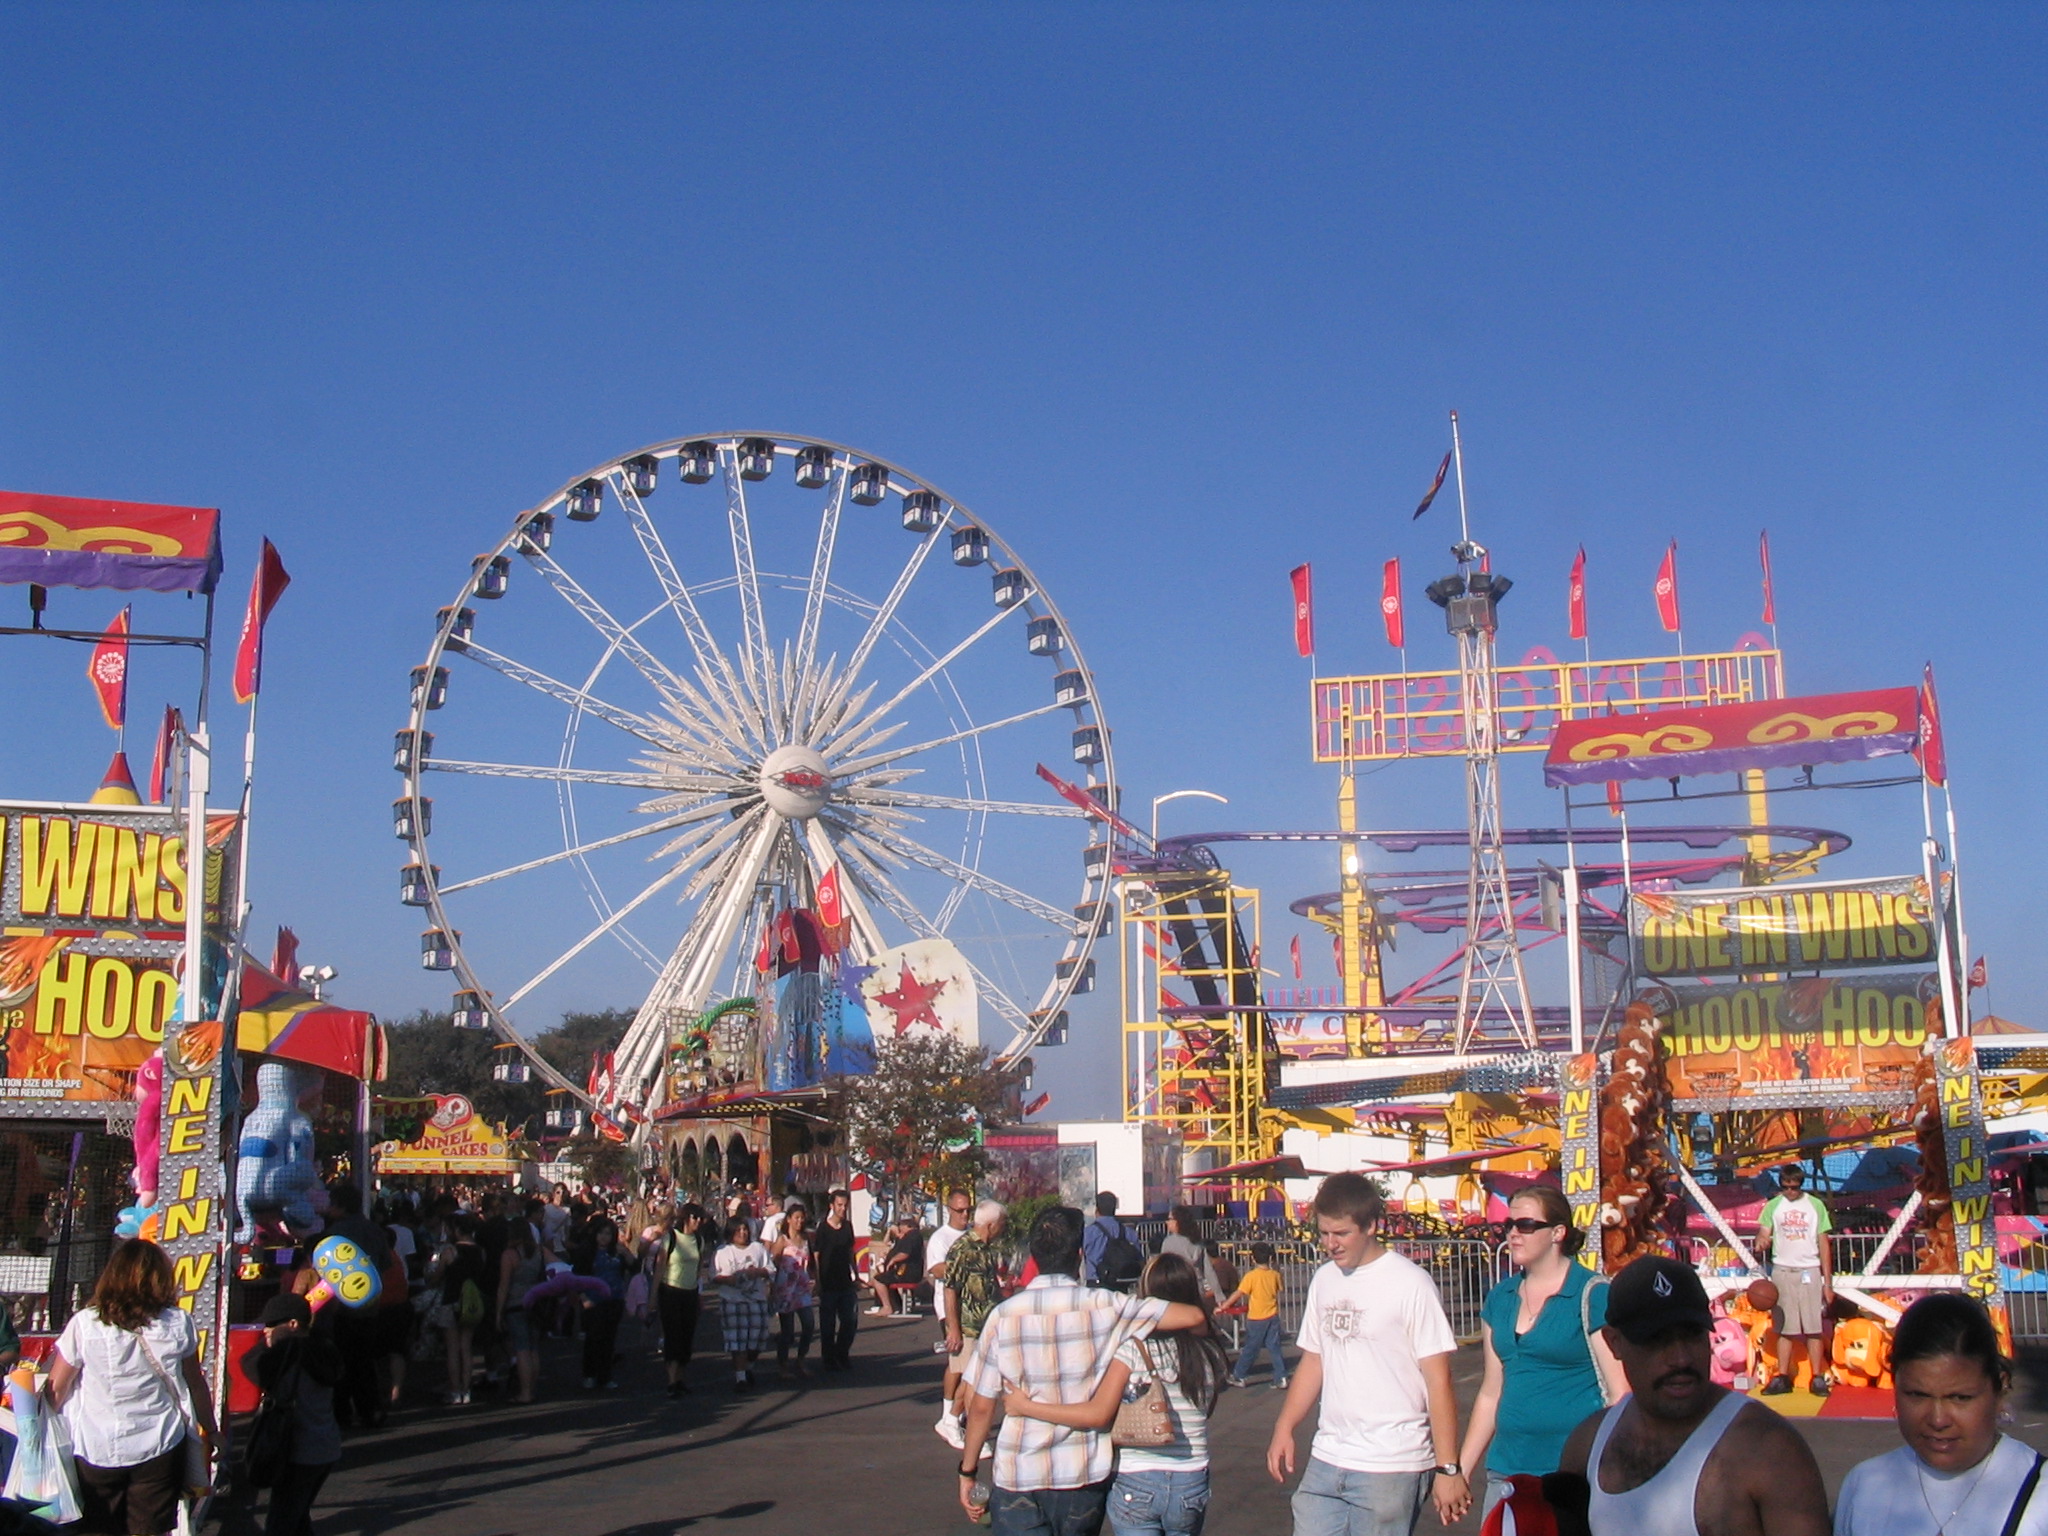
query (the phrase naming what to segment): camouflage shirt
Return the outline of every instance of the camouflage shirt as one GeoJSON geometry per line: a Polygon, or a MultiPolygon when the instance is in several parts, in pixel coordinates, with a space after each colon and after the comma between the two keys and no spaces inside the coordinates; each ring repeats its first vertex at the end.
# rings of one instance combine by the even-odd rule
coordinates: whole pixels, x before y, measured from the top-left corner
{"type": "Polygon", "coordinates": [[[959,1302],[959,1320],[962,1333],[971,1337],[979,1335],[989,1314],[1002,1299],[1000,1258],[994,1248],[970,1232],[961,1237],[947,1254],[945,1283],[955,1291],[959,1302]]]}

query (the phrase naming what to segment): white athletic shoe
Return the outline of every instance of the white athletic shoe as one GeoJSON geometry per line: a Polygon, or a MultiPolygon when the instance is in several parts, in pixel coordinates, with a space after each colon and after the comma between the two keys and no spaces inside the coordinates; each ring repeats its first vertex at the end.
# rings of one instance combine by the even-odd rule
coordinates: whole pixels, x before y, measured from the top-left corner
{"type": "Polygon", "coordinates": [[[943,1413],[933,1427],[934,1431],[954,1449],[964,1451],[965,1441],[963,1428],[959,1420],[950,1413],[943,1413]]]}

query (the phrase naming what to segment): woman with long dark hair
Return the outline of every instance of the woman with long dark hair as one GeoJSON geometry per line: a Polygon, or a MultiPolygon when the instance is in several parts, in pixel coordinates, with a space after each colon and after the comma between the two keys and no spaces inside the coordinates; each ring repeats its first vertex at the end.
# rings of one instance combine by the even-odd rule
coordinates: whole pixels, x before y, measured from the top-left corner
{"type": "Polygon", "coordinates": [[[1199,1272],[1180,1255],[1161,1252],[1146,1263],[1137,1283],[1137,1295],[1200,1307],[1210,1320],[1201,1328],[1129,1342],[1120,1347],[1091,1399],[1079,1404],[1044,1403],[1014,1388],[1005,1397],[1005,1412],[1074,1428],[1100,1431],[1113,1425],[1123,1398],[1158,1381],[1169,1407],[1173,1440],[1156,1448],[1119,1450],[1116,1475],[1108,1497],[1108,1516],[1117,1536],[1201,1536],[1209,1495],[1209,1460],[1206,1423],[1227,1372],[1227,1358],[1215,1334],[1211,1305],[1199,1272]]]}
{"type": "Polygon", "coordinates": [[[474,1334],[485,1315],[484,1290],[488,1275],[487,1256],[479,1240],[479,1225],[475,1216],[457,1212],[446,1216],[447,1242],[436,1251],[429,1270],[429,1283],[438,1286],[439,1296],[431,1316],[444,1335],[448,1383],[446,1400],[450,1405],[466,1406],[470,1403],[474,1364],[474,1334]]]}
{"type": "Polygon", "coordinates": [[[726,1233],[727,1242],[712,1258],[719,1301],[724,1346],[732,1357],[735,1392],[745,1393],[754,1387],[753,1363],[766,1342],[769,1315],[767,1283],[772,1274],[772,1262],[765,1246],[753,1240],[751,1224],[742,1218],[730,1221],[726,1233]]]}
{"type": "Polygon", "coordinates": [[[686,1377],[701,1313],[701,1289],[707,1244],[702,1233],[708,1216],[695,1202],[682,1205],[650,1253],[656,1306],[661,1328],[668,1396],[675,1397],[689,1393],[686,1377]]]}
{"type": "Polygon", "coordinates": [[[112,1536],[162,1536],[173,1529],[185,1478],[185,1440],[196,1432],[210,1460],[218,1435],[210,1389],[197,1357],[197,1339],[191,1316],[176,1305],[178,1293],[170,1260],[156,1243],[133,1238],[117,1246],[99,1278],[89,1305],[73,1316],[56,1343],[50,1375],[50,1396],[65,1412],[76,1455],[85,1530],[112,1536]]]}
{"type": "Polygon", "coordinates": [[[609,1216],[594,1217],[587,1229],[586,1247],[573,1268],[607,1283],[608,1295],[602,1299],[586,1297],[582,1317],[584,1337],[583,1358],[583,1388],[617,1388],[613,1373],[617,1336],[624,1309],[628,1279],[638,1268],[638,1260],[620,1244],[618,1224],[609,1216]]]}
{"type": "Polygon", "coordinates": [[[2040,1488],[2044,1460],[2027,1445],[2000,1431],[1999,1420],[2013,1376],[1991,1317],[1981,1303],[1959,1292],[1936,1292],[1913,1302],[1896,1325],[1891,1350],[1896,1419],[1904,1445],[1853,1467],[1842,1487],[1835,1514],[1835,1536],[2043,1536],[2048,1532],[2048,1491],[2040,1488]]]}
{"type": "Polygon", "coordinates": [[[1516,1474],[1540,1475],[1555,1471],[1571,1430],[1623,1391],[1621,1370],[1599,1333],[1606,1320],[1606,1282],[1575,1260],[1587,1234],[1573,1223],[1569,1203],[1558,1188],[1538,1184],[1516,1194],[1509,1203],[1507,1250],[1518,1271],[1492,1287],[1483,1305],[1484,1376],[1470,1415],[1459,1461],[1468,1473],[1484,1456],[1488,1467],[1482,1517],[1510,1491],[1507,1479],[1516,1474]]]}
{"type": "Polygon", "coordinates": [[[807,1377],[805,1362],[817,1329],[816,1281],[808,1222],[810,1212],[800,1203],[787,1209],[779,1235],[768,1245],[775,1271],[770,1287],[770,1303],[778,1321],[777,1351],[779,1372],[784,1376],[807,1377]]]}
{"type": "Polygon", "coordinates": [[[526,1304],[527,1293],[542,1281],[551,1252],[538,1241],[532,1224],[521,1216],[507,1221],[507,1243],[500,1262],[495,1321],[515,1359],[518,1393],[508,1401],[524,1405],[534,1400],[539,1364],[538,1344],[526,1304]]]}

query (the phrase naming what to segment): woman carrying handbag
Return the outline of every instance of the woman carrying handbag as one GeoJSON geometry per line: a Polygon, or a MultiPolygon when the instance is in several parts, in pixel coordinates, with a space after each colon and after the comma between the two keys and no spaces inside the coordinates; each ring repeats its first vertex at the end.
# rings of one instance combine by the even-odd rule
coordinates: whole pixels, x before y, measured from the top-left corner
{"type": "Polygon", "coordinates": [[[197,1358],[197,1339],[190,1316],[177,1307],[174,1275],[167,1255],[153,1242],[133,1238],[116,1247],[98,1281],[89,1305],[71,1319],[55,1345],[50,1373],[51,1399],[63,1408],[74,1446],[84,1514],[83,1530],[111,1536],[167,1536],[176,1526],[180,1497],[205,1491],[217,1431],[210,1392],[197,1358]]]}
{"type": "Polygon", "coordinates": [[[333,1392],[346,1373],[336,1344],[314,1330],[312,1309],[304,1297],[287,1293],[272,1298],[261,1311],[262,1340],[245,1355],[242,1370],[264,1393],[247,1441],[243,1475],[249,1487],[271,1489],[264,1536],[311,1536],[311,1511],[323,1484],[341,1457],[341,1433],[334,1409],[333,1392]]]}

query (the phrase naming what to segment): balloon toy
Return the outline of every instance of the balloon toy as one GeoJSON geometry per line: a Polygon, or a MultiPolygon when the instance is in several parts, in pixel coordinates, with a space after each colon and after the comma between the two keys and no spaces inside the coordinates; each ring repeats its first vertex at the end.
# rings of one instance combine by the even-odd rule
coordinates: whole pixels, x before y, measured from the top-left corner
{"type": "Polygon", "coordinates": [[[153,1206],[158,1188],[161,1117],[164,1088],[164,1059],[160,1049],[146,1059],[137,1071],[133,1094],[137,1108],[132,1136],[135,1159],[133,1179],[140,1207],[153,1206]]]}
{"type": "Polygon", "coordinates": [[[341,1235],[330,1235],[315,1245],[311,1257],[313,1266],[321,1281],[305,1296],[309,1305],[316,1312],[330,1300],[337,1300],[354,1311],[377,1301],[381,1293],[381,1277],[365,1251],[353,1240],[341,1235]]]}
{"type": "Polygon", "coordinates": [[[314,1137],[311,1119],[299,1108],[299,1099],[317,1085],[317,1079],[283,1064],[266,1063],[257,1070],[258,1102],[245,1118],[239,1148],[236,1197],[239,1217],[235,1241],[249,1242],[256,1238],[260,1214],[266,1225],[280,1217],[289,1232],[304,1233],[315,1229],[326,1200],[314,1158],[314,1137]]]}

